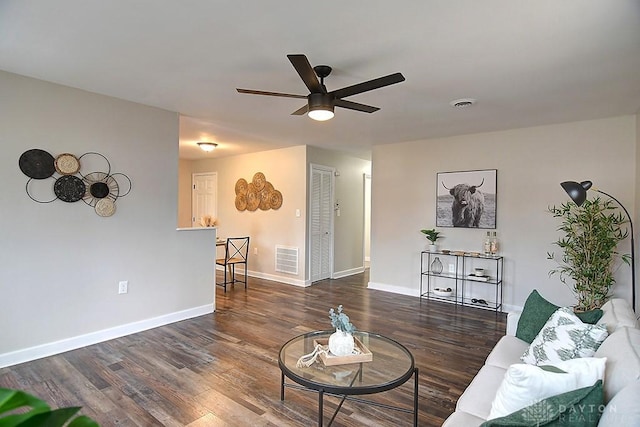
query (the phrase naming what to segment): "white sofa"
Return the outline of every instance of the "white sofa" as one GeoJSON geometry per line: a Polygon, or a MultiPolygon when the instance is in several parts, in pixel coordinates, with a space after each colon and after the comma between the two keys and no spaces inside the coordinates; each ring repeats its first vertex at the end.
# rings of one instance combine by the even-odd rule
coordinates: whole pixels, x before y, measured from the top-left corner
{"type": "MultiPolygon", "coordinates": [[[[611,299],[602,308],[604,314],[598,323],[605,322],[609,335],[593,357],[607,357],[603,387],[605,408],[598,427],[611,427],[640,426],[640,330],[636,316],[628,303],[622,299],[611,299]]],[[[521,363],[520,358],[530,345],[515,336],[520,313],[509,313],[507,320],[507,334],[501,338],[487,358],[484,365],[458,400],[455,411],[445,421],[442,427],[467,427],[480,426],[489,416],[494,398],[508,368],[511,364],[521,363]]]]}

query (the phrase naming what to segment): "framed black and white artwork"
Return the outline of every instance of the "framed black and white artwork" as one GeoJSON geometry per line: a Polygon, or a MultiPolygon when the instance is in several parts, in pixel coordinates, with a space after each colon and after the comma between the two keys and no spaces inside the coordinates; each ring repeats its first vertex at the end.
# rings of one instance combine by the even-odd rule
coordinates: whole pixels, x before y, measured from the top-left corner
{"type": "Polygon", "coordinates": [[[436,208],[436,227],[456,227],[492,229],[496,228],[497,192],[497,169],[481,170],[437,173],[436,208]]]}

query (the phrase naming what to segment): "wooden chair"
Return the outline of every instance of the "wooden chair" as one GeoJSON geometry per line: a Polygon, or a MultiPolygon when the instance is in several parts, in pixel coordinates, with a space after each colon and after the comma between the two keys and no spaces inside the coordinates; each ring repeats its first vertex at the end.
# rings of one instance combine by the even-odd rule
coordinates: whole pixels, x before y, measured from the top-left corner
{"type": "Polygon", "coordinates": [[[224,272],[224,283],[218,283],[216,279],[216,285],[222,286],[226,293],[226,286],[236,283],[244,283],[246,290],[247,286],[247,264],[249,248],[249,237],[235,237],[233,238],[227,238],[225,245],[225,257],[216,259],[216,265],[223,266],[224,272]],[[235,266],[238,264],[244,264],[244,281],[236,280],[235,273],[235,266]],[[227,274],[228,270],[231,277],[229,281],[227,274]]]}

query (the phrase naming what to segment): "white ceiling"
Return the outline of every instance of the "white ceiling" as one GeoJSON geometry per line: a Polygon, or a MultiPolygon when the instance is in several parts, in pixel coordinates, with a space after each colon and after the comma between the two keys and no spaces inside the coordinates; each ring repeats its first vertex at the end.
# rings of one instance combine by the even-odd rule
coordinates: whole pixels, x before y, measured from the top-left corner
{"type": "Polygon", "coordinates": [[[640,1],[636,0],[365,0],[326,0],[315,2],[295,0],[182,0],[0,0],[0,69],[181,113],[180,150],[181,158],[215,157],[304,144],[352,152],[366,157],[373,145],[637,113],[640,109],[640,1]],[[400,71],[407,81],[348,98],[353,101],[381,107],[380,111],[370,114],[336,108],[336,117],[328,122],[315,122],[304,116],[289,115],[304,104],[304,100],[237,94],[235,87],[307,95],[307,90],[285,55],[305,53],[312,65],[327,64],[335,69],[325,81],[329,91],[400,71]],[[474,98],[479,101],[473,108],[453,109],[448,103],[457,98],[474,98]],[[200,139],[220,143],[213,154],[202,154],[194,144],[200,139]]]}

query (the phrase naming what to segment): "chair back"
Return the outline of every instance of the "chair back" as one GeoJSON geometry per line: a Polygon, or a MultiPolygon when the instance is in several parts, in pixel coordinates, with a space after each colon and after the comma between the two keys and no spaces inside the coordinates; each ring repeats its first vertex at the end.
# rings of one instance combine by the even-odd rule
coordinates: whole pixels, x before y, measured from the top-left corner
{"type": "Polygon", "coordinates": [[[238,263],[247,262],[249,247],[249,237],[235,237],[231,238],[227,238],[225,248],[225,263],[228,263],[230,261],[238,263]]]}

